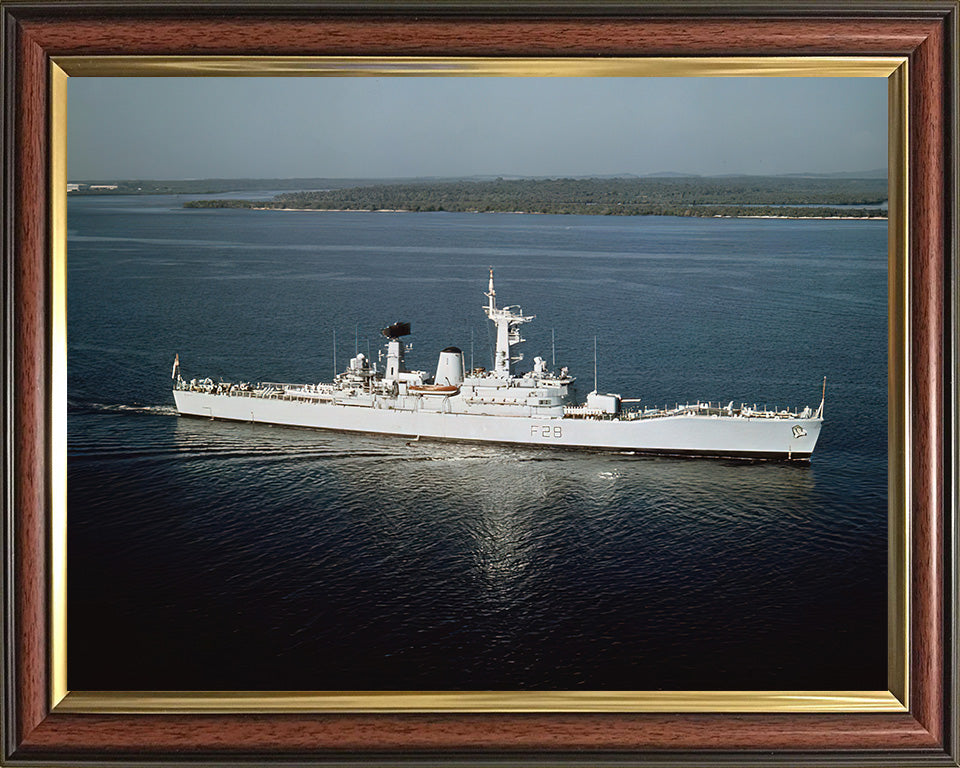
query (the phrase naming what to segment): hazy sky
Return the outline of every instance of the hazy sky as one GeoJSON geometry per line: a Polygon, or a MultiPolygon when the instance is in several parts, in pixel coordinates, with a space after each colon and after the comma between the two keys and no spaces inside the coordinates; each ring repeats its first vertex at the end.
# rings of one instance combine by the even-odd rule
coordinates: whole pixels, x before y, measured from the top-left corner
{"type": "Polygon", "coordinates": [[[68,80],[69,179],[251,177],[408,177],[412,176],[645,174],[669,171],[703,174],[862,171],[886,167],[886,81],[881,78],[524,78],[336,77],[258,78],[77,78],[68,80]]]}

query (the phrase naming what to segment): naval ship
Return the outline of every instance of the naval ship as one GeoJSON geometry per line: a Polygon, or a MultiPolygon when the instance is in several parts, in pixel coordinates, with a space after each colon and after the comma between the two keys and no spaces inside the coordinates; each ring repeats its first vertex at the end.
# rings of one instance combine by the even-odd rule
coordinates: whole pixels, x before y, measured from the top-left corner
{"type": "Polygon", "coordinates": [[[376,363],[359,352],[331,383],[215,382],[210,378],[183,380],[177,354],[172,371],[175,404],[180,415],[402,437],[682,456],[808,461],[817,442],[823,418],[826,379],[819,406],[797,412],[743,404],[699,402],[667,408],[642,406],[640,399],[592,390],[581,403],[574,401],[569,369],[549,370],[543,357],[534,357],[532,370],[522,373],[512,370],[523,355],[511,355],[511,348],[522,342],[520,327],[536,318],[523,314],[519,306],[498,307],[491,268],[484,312],[497,331],[493,369],[465,369],[463,351],[453,346],[441,350],[435,374],[406,369],[404,357],[411,328],[409,322],[397,322],[380,331],[386,340],[385,357],[376,363]]]}

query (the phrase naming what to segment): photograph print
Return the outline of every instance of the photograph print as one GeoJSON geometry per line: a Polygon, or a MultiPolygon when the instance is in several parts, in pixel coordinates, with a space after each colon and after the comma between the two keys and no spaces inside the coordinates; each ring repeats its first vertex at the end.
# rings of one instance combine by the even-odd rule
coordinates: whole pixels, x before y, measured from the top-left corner
{"type": "Polygon", "coordinates": [[[888,413],[887,84],[884,78],[386,77],[70,78],[68,85],[67,331],[68,345],[68,686],[71,690],[424,691],[887,690],[888,413]]]}

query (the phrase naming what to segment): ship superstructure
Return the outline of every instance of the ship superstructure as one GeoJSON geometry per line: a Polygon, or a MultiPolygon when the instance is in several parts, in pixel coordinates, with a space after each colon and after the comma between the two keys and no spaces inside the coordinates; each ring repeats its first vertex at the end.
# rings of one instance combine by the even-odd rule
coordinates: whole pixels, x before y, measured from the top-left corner
{"type": "Polygon", "coordinates": [[[573,379],[566,368],[550,370],[542,357],[535,357],[530,372],[515,372],[513,364],[522,361],[522,354],[512,355],[511,348],[523,342],[520,326],[535,319],[516,306],[497,307],[492,268],[483,312],[497,329],[493,369],[465,369],[463,351],[451,345],[440,352],[435,374],[406,369],[404,357],[411,324],[399,321],[380,331],[386,340],[383,368],[359,352],[332,382],[312,384],[226,382],[181,378],[178,355],[173,368],[175,402],[181,415],[408,437],[676,455],[807,460],[814,450],[822,423],[825,387],[819,407],[796,411],[741,405],[700,402],[667,408],[641,407],[639,399],[592,390],[581,404],[573,401],[573,379]]]}

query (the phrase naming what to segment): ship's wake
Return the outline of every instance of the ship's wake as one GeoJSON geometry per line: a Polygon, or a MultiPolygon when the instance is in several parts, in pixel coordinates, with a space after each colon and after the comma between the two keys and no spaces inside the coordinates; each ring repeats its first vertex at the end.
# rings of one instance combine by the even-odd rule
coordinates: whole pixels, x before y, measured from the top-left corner
{"type": "Polygon", "coordinates": [[[128,404],[120,403],[79,402],[67,399],[68,413],[74,414],[87,413],[112,413],[157,415],[176,416],[178,412],[174,405],[152,405],[137,403],[128,404]]]}

